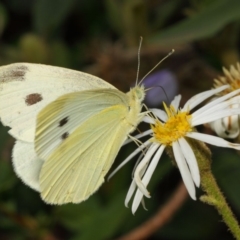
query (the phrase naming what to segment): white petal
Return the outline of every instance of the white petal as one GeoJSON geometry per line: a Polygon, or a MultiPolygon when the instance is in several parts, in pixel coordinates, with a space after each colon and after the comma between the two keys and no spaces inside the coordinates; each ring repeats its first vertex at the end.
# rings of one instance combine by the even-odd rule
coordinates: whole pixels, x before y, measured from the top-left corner
{"type": "Polygon", "coordinates": [[[219,119],[215,121],[209,123],[209,125],[213,131],[215,131],[217,135],[223,138],[232,138],[232,139],[236,138],[239,134],[240,130],[239,132],[240,125],[239,127],[239,116],[237,115],[233,115],[231,116],[219,119]]]}
{"type": "Polygon", "coordinates": [[[210,97],[217,93],[222,91],[230,87],[228,86],[230,85],[225,85],[215,89],[206,91],[198,94],[189,99],[185,104],[182,110],[185,111],[190,110],[192,109],[205,100],[210,97]]]}
{"type": "Polygon", "coordinates": [[[128,191],[127,195],[125,199],[125,206],[128,207],[128,204],[130,200],[131,199],[133,194],[135,190],[137,185],[136,184],[134,180],[133,180],[128,191]]]}
{"type": "Polygon", "coordinates": [[[132,173],[132,178],[134,178],[134,173],[139,163],[143,158],[143,157],[148,150],[149,147],[145,147],[147,148],[143,150],[145,151],[142,151],[142,152],[138,157],[136,162],[135,163],[132,173]]]}
{"type": "Polygon", "coordinates": [[[193,180],[190,173],[184,157],[179,145],[178,142],[174,142],[172,146],[173,146],[173,150],[175,159],[179,169],[181,175],[184,183],[188,191],[188,192],[192,199],[196,200],[195,191],[195,187],[193,181],[193,180]]]}
{"type": "Polygon", "coordinates": [[[152,159],[152,160],[142,180],[143,184],[146,186],[147,186],[157,165],[163,152],[165,148],[164,144],[163,146],[162,144],[157,151],[152,159]]]}
{"type": "Polygon", "coordinates": [[[152,108],[154,109],[150,109],[151,112],[162,121],[165,122],[167,121],[168,117],[165,111],[164,111],[160,109],[152,108]]]}
{"type": "Polygon", "coordinates": [[[212,145],[213,145],[221,147],[233,148],[237,150],[240,150],[240,144],[235,144],[227,141],[219,137],[214,136],[200,133],[196,132],[188,132],[186,136],[194,139],[208,143],[212,145]]]}
{"type": "Polygon", "coordinates": [[[240,96],[238,96],[234,97],[233,96],[239,93],[240,91],[240,89],[239,89],[223,96],[215,99],[204,106],[196,111],[194,114],[198,115],[196,116],[201,116],[201,114],[205,114],[207,109],[209,112],[209,109],[215,109],[211,107],[213,107],[219,104],[224,108],[224,105],[227,105],[229,106],[235,103],[239,103],[240,101],[240,96]],[[229,99],[230,97],[232,99],[229,99]],[[228,99],[230,100],[227,100],[228,99]],[[228,101],[225,101],[226,100],[228,101]],[[224,101],[224,104],[223,103],[224,101]]]}
{"type": "MultiPolygon", "coordinates": [[[[152,129],[150,129],[134,136],[133,138],[138,139],[142,138],[143,137],[151,134],[152,133],[152,129]]],[[[123,146],[133,141],[133,140],[134,139],[130,138],[128,139],[124,142],[122,146],[123,146]]]]}
{"type": "Polygon", "coordinates": [[[202,124],[211,122],[219,119],[233,115],[239,115],[240,113],[240,108],[236,109],[228,109],[220,110],[216,112],[213,112],[199,118],[194,117],[192,120],[191,124],[192,126],[196,126],[202,124]]]}
{"type": "Polygon", "coordinates": [[[134,174],[134,179],[138,187],[141,191],[146,197],[150,198],[150,195],[146,188],[142,182],[141,177],[142,169],[146,167],[151,159],[152,156],[159,146],[159,144],[155,143],[153,143],[148,150],[146,154],[142,160],[137,167],[134,174]]]}
{"type": "Polygon", "coordinates": [[[201,186],[200,185],[200,175],[197,161],[192,149],[188,143],[184,138],[180,138],[178,141],[183,154],[189,167],[192,177],[197,187],[201,186]]]}
{"type": "Polygon", "coordinates": [[[179,107],[181,99],[181,95],[178,95],[176,96],[175,97],[171,103],[171,104],[175,109],[176,111],[179,107]]]}
{"type": "Polygon", "coordinates": [[[142,192],[138,189],[135,195],[134,200],[132,206],[132,213],[134,214],[139,206],[140,202],[141,203],[143,196],[142,192]]]}
{"type": "MultiPolygon", "coordinates": [[[[133,180],[127,194],[125,201],[125,206],[128,207],[128,204],[133,195],[135,190],[137,186],[135,180],[133,180]]],[[[139,174],[141,178],[143,176],[147,168],[147,166],[148,165],[144,166],[141,170],[139,174]]]]}
{"type": "Polygon", "coordinates": [[[143,117],[142,121],[146,123],[153,124],[155,123],[155,119],[147,115],[143,117]]]}
{"type": "MultiPolygon", "coordinates": [[[[133,194],[137,186],[135,180],[133,179],[127,194],[125,201],[125,206],[128,207],[128,203],[132,197],[133,194]]],[[[143,176],[147,168],[147,166],[148,165],[144,166],[141,170],[139,174],[141,178],[143,176]]]]}
{"type": "Polygon", "coordinates": [[[153,143],[148,140],[145,142],[140,146],[125,159],[113,172],[109,175],[108,180],[118,171],[128,162],[136,155],[149,145],[150,145],[151,143],[153,143]]]}
{"type": "Polygon", "coordinates": [[[147,211],[148,209],[146,207],[145,202],[143,197],[141,201],[141,202],[144,209],[145,210],[147,211]]]}
{"type": "MultiPolygon", "coordinates": [[[[146,186],[147,186],[157,165],[163,152],[166,146],[162,145],[161,146],[157,151],[152,160],[142,180],[142,183],[146,186]]],[[[132,208],[132,212],[134,213],[137,209],[139,206],[141,202],[143,197],[143,193],[138,189],[134,198],[132,208]]]]}
{"type": "Polygon", "coordinates": [[[230,106],[234,105],[235,103],[235,107],[236,109],[239,105],[240,101],[240,96],[239,95],[235,96],[225,101],[228,102],[230,106]]]}
{"type": "Polygon", "coordinates": [[[195,119],[201,119],[199,118],[204,117],[209,114],[213,114],[218,111],[221,111],[228,108],[233,108],[232,105],[239,105],[235,108],[238,108],[239,106],[240,105],[235,103],[240,103],[240,98],[238,99],[236,99],[236,97],[233,98],[227,101],[222,102],[212,106],[209,106],[207,109],[206,106],[208,105],[206,105],[193,113],[192,114],[192,121],[195,121],[195,119]],[[204,111],[198,111],[201,110],[204,109],[204,111]]]}

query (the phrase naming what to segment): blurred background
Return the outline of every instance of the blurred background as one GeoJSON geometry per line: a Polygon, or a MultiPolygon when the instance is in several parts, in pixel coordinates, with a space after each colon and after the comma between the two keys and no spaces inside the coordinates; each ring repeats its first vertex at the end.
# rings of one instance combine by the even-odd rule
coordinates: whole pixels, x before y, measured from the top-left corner
{"type": "MultiPolygon", "coordinates": [[[[174,48],[176,52],[167,59],[144,80],[146,87],[158,86],[148,93],[146,104],[151,107],[162,107],[161,101],[169,102],[178,92],[183,95],[182,104],[191,96],[212,87],[213,79],[222,74],[222,66],[228,67],[239,60],[240,1],[236,0],[107,0],[101,1],[91,0],[0,0],[0,65],[21,62],[44,63],[84,71],[102,78],[126,93],[135,82],[137,70],[137,53],[140,36],[144,37],[141,53],[140,79],[174,48]]],[[[145,201],[147,212],[141,206],[134,216],[130,209],[124,206],[124,200],[131,182],[131,175],[136,159],[129,163],[85,202],[76,205],[70,204],[59,206],[46,205],[41,199],[38,193],[24,185],[14,174],[11,162],[11,150],[15,140],[7,134],[8,129],[0,125],[0,239],[9,240],[36,239],[47,240],[68,239],[72,240],[109,239],[144,239],[184,240],[233,239],[216,210],[198,201],[191,200],[182,187],[180,174],[167,155],[161,159],[148,188],[153,196],[145,201]],[[149,230],[146,226],[154,226],[154,220],[158,221],[156,227],[149,230]],[[137,236],[129,235],[134,229],[137,236]],[[170,206],[170,211],[160,211],[170,206]]],[[[240,191],[239,187],[240,177],[240,156],[232,150],[222,149],[210,146],[212,151],[212,168],[218,182],[236,216],[240,221],[240,191]]],[[[136,148],[134,143],[122,148],[112,170],[136,148]]],[[[202,192],[198,189],[197,196],[201,196],[202,192]]],[[[200,127],[201,131],[210,131],[200,127]]]]}

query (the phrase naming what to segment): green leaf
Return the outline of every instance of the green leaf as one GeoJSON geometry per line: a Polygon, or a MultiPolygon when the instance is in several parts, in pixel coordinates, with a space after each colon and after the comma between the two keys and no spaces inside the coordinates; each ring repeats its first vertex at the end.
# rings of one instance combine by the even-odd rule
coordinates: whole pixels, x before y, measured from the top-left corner
{"type": "Polygon", "coordinates": [[[38,33],[45,34],[49,34],[51,30],[52,31],[53,31],[60,26],[72,9],[76,0],[69,0],[65,1],[57,0],[36,0],[36,3],[33,10],[33,22],[34,26],[38,33]]]}
{"type": "Polygon", "coordinates": [[[101,203],[97,195],[91,196],[87,201],[77,205],[70,204],[63,206],[59,208],[57,213],[58,219],[63,225],[74,232],[75,232],[75,236],[71,239],[91,240],[96,238],[100,240],[103,239],[109,239],[120,227],[123,222],[126,221],[126,218],[129,213],[129,210],[125,208],[123,201],[126,192],[122,192],[118,193],[114,198],[109,201],[109,204],[105,204],[101,203]]]}
{"type": "Polygon", "coordinates": [[[8,163],[10,162],[4,161],[0,161],[0,193],[1,193],[12,190],[12,189],[15,184],[17,180],[13,174],[12,171],[13,171],[12,168],[11,164],[8,163]]]}
{"type": "Polygon", "coordinates": [[[7,12],[5,8],[1,3],[0,5],[0,35],[1,37],[2,33],[6,26],[8,20],[8,16],[7,12]]]}
{"type": "Polygon", "coordinates": [[[56,41],[52,43],[50,47],[51,47],[51,62],[53,65],[67,67],[71,67],[71,59],[72,61],[71,53],[68,48],[67,45],[65,45],[63,41],[56,41]]]}
{"type": "Polygon", "coordinates": [[[46,63],[49,57],[49,48],[46,42],[40,36],[33,34],[28,34],[22,34],[21,38],[19,40],[19,51],[21,56],[21,60],[27,62],[36,62],[34,63],[44,62],[46,63]]]}
{"type": "Polygon", "coordinates": [[[158,8],[156,10],[156,18],[153,23],[154,27],[150,27],[152,28],[156,30],[156,29],[161,27],[171,18],[173,14],[182,3],[182,0],[170,0],[172,1],[166,1],[161,3],[163,4],[159,4],[158,8]]]}
{"type": "MultiPolygon", "coordinates": [[[[168,224],[160,230],[157,234],[159,238],[163,239],[180,240],[178,239],[191,240],[197,240],[208,239],[209,235],[213,235],[219,223],[220,218],[215,210],[204,204],[199,201],[194,201],[190,198],[179,211],[174,216],[170,224],[168,224]]],[[[220,239],[217,236],[216,239],[220,239]]]]}
{"type": "Polygon", "coordinates": [[[227,200],[227,202],[230,202],[236,210],[240,212],[240,200],[239,202],[240,196],[239,184],[240,180],[240,159],[239,154],[238,154],[233,150],[221,149],[219,149],[215,152],[214,150],[213,154],[214,160],[212,165],[213,172],[216,179],[227,200]]]}
{"type": "Polygon", "coordinates": [[[105,207],[101,207],[98,212],[96,212],[93,219],[92,220],[92,224],[88,225],[88,229],[82,230],[81,239],[84,240],[88,240],[95,239],[97,235],[97,239],[101,240],[102,239],[110,239],[118,229],[120,229],[121,225],[127,220],[127,216],[129,215],[129,210],[125,208],[123,200],[125,197],[125,192],[122,191],[112,199],[109,202],[105,207]],[[89,231],[89,226],[91,226],[92,230],[93,231],[89,231]]]}
{"type": "Polygon", "coordinates": [[[83,228],[87,227],[91,221],[94,217],[94,213],[96,213],[100,208],[101,210],[100,201],[97,195],[95,195],[90,197],[87,201],[83,202],[80,204],[69,204],[58,207],[55,209],[56,211],[57,220],[61,222],[68,229],[74,231],[78,231],[83,228]]]}
{"type": "Polygon", "coordinates": [[[8,130],[10,130],[5,127],[0,123],[0,152],[4,146],[6,141],[9,137],[8,130]]]}
{"type": "Polygon", "coordinates": [[[107,11],[107,15],[109,24],[111,25],[114,30],[120,34],[123,32],[124,27],[121,21],[119,21],[119,20],[121,16],[121,11],[123,2],[114,1],[110,0],[105,0],[104,3],[105,3],[105,7],[107,11]]]}
{"type": "Polygon", "coordinates": [[[239,19],[240,19],[240,1],[236,0],[229,1],[225,0],[219,0],[210,5],[199,13],[188,19],[182,21],[167,29],[163,30],[152,37],[150,40],[151,43],[157,43],[161,45],[166,46],[181,44],[200,39],[211,37],[228,24],[239,19]]]}

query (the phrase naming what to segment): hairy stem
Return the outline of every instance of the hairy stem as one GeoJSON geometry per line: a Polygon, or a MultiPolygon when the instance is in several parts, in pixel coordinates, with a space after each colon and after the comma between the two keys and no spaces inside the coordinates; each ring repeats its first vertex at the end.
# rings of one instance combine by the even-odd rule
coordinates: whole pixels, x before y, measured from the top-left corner
{"type": "Polygon", "coordinates": [[[211,171],[211,154],[209,150],[206,145],[198,141],[194,140],[189,140],[198,162],[201,178],[201,185],[202,189],[206,194],[201,197],[200,200],[205,203],[214,206],[222,217],[224,222],[228,227],[232,234],[236,239],[240,240],[240,228],[238,223],[235,217],[227,203],[225,198],[223,194],[219,188],[215,179],[211,171]]]}

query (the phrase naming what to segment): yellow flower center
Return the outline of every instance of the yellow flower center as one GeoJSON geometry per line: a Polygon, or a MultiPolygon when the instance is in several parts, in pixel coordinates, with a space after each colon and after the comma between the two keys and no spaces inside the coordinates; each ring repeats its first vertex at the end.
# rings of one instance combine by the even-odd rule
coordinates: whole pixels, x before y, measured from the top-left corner
{"type": "Polygon", "coordinates": [[[240,65],[238,62],[235,67],[232,65],[229,70],[223,68],[224,74],[224,76],[218,77],[220,78],[214,80],[214,87],[216,88],[227,84],[231,85],[229,86],[231,87],[217,94],[220,96],[226,95],[227,94],[231,92],[240,88],[240,65]]]}
{"type": "Polygon", "coordinates": [[[153,129],[154,140],[152,141],[156,141],[159,142],[164,145],[172,145],[172,143],[180,138],[185,136],[187,132],[191,132],[192,130],[191,123],[191,117],[192,117],[189,112],[189,111],[184,112],[176,111],[174,107],[170,105],[169,109],[164,102],[163,104],[166,112],[168,116],[168,119],[166,123],[163,123],[158,120],[156,120],[155,124],[151,125],[152,131],[153,129]]]}

